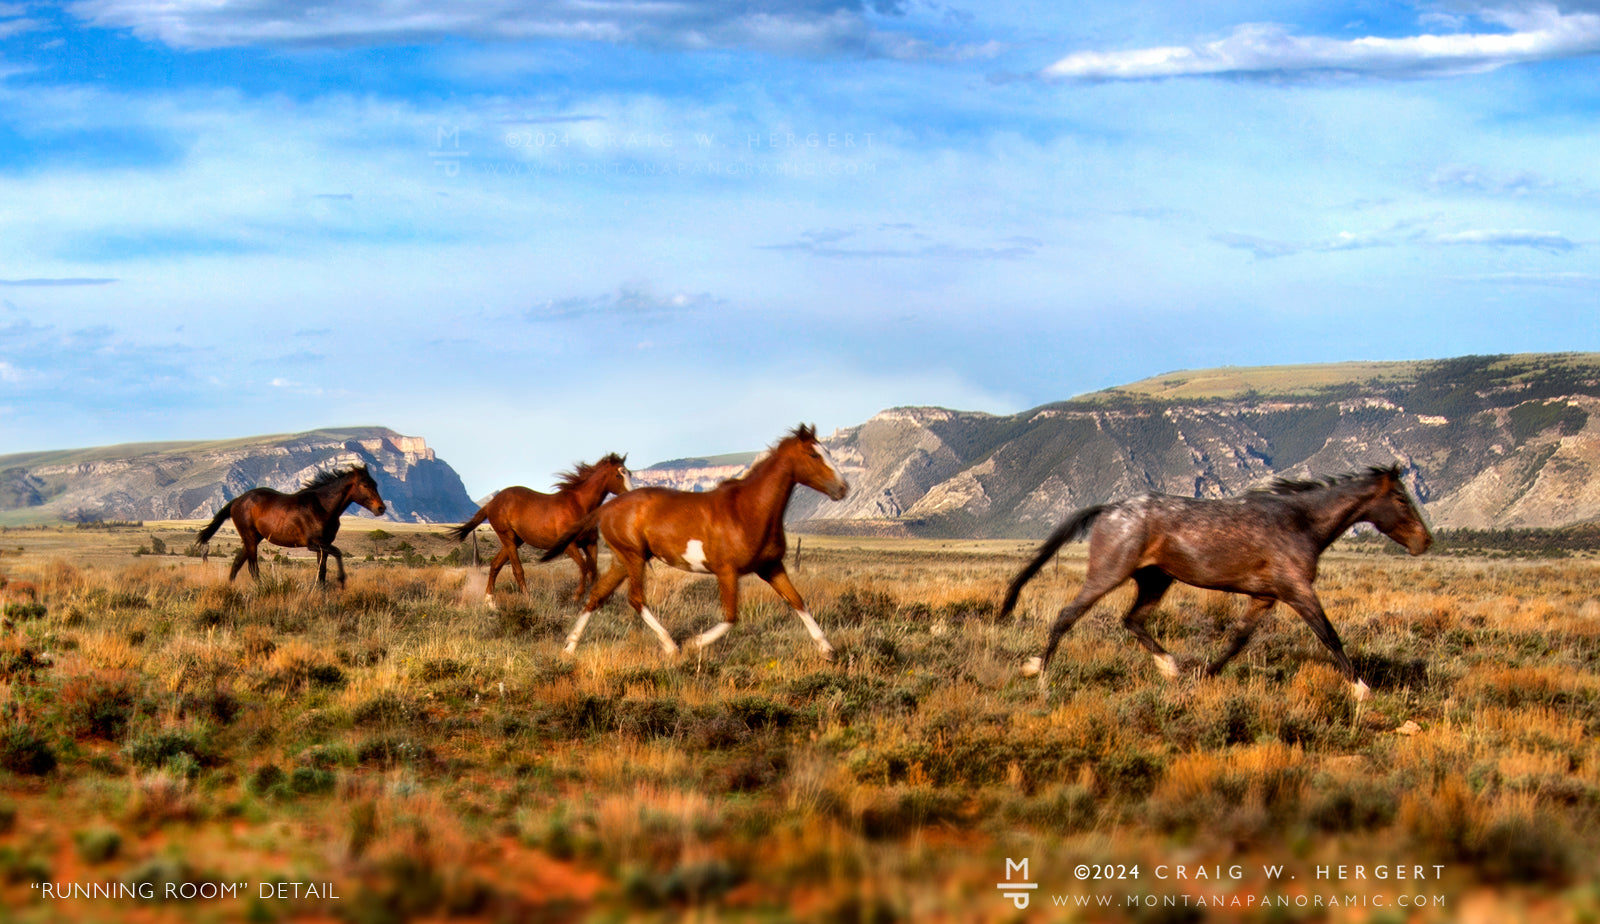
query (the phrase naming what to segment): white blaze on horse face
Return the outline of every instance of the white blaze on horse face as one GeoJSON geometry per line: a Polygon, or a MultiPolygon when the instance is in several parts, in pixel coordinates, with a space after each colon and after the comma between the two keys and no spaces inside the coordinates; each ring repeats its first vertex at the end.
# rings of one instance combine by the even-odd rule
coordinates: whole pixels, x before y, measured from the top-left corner
{"type": "Polygon", "coordinates": [[[689,571],[701,573],[710,573],[702,541],[697,539],[693,539],[688,541],[683,557],[689,571]]]}
{"type": "Polygon", "coordinates": [[[832,491],[824,491],[832,500],[841,500],[848,493],[848,484],[838,466],[826,448],[820,441],[813,445],[828,474],[836,481],[839,489],[836,493],[832,491]]]}
{"type": "Polygon", "coordinates": [[[631,473],[625,467],[621,471],[624,492],[633,490],[633,484],[631,478],[631,473]]]}

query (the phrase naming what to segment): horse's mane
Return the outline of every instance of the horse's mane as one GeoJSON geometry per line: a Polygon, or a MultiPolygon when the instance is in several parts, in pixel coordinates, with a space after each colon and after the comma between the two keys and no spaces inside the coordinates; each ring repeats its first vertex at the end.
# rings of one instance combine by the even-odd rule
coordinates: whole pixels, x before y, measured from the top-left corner
{"type": "Polygon", "coordinates": [[[1251,493],[1260,493],[1278,495],[1293,495],[1335,487],[1355,481],[1361,481],[1385,477],[1400,478],[1401,468],[1397,462],[1389,466],[1370,465],[1365,472],[1355,472],[1318,479],[1301,480],[1282,478],[1276,479],[1269,485],[1263,488],[1254,489],[1251,493]]]}
{"type": "Polygon", "coordinates": [[[741,474],[727,480],[741,480],[750,476],[765,462],[773,457],[777,449],[787,440],[794,439],[816,443],[818,439],[814,425],[800,424],[784,436],[761,452],[747,467],[741,474]]]}
{"type": "Polygon", "coordinates": [[[304,489],[311,490],[323,487],[338,481],[355,472],[359,471],[366,475],[368,467],[364,464],[358,464],[342,470],[331,470],[320,472],[305,482],[304,489]]]}
{"type": "Polygon", "coordinates": [[[612,452],[593,463],[577,463],[571,471],[561,472],[556,475],[558,488],[570,488],[577,487],[603,465],[624,465],[625,457],[612,452]]]}

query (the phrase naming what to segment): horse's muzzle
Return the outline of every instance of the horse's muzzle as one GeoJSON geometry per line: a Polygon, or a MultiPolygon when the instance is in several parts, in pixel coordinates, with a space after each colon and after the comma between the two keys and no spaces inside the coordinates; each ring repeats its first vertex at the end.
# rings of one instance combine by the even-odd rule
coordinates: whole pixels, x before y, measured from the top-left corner
{"type": "Polygon", "coordinates": [[[826,492],[828,497],[832,500],[837,501],[842,500],[849,492],[849,484],[841,479],[826,492]]]}

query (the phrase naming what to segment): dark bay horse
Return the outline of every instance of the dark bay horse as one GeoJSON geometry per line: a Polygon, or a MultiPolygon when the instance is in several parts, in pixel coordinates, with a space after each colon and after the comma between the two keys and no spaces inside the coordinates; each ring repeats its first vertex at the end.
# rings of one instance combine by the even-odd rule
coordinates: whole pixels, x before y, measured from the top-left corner
{"type": "Polygon", "coordinates": [[[1177,662],[1148,632],[1144,623],[1173,581],[1245,595],[1252,600],[1225,653],[1206,667],[1206,676],[1214,676],[1246,645],[1261,618],[1280,600],[1295,610],[1328,649],[1359,700],[1370,691],[1356,673],[1313,588],[1321,553],[1356,523],[1367,522],[1417,556],[1428,548],[1433,538],[1402,482],[1398,464],[1319,481],[1277,480],[1268,487],[1219,501],[1153,493],[1076,512],[1045,541],[1035,558],[1012,580],[1002,606],[1002,616],[1011,612],[1023,587],[1062,545],[1089,532],[1089,557],[1084,586],[1055,619],[1042,655],[1029,660],[1023,669],[1024,676],[1042,675],[1063,635],[1103,596],[1131,577],[1137,585],[1136,600],[1122,621],[1168,677],[1177,676],[1177,662]]]}
{"type": "Polygon", "coordinates": [[[323,472],[310,479],[302,490],[289,495],[264,486],[248,490],[224,505],[198,536],[198,543],[204,547],[230,515],[241,540],[241,548],[235,556],[229,574],[230,583],[247,562],[252,577],[259,581],[257,550],[262,539],[282,547],[305,547],[317,553],[319,583],[326,583],[327,560],[331,555],[337,564],[337,582],[342,589],[346,581],[342,553],[333,545],[344,510],[353,502],[380,516],[387,510],[375,482],[364,464],[344,470],[323,472]]]}
{"type": "MultiPolygon", "coordinates": [[[[464,541],[486,518],[502,544],[489,569],[484,599],[493,607],[493,593],[498,573],[509,561],[519,589],[526,595],[527,586],[518,548],[525,543],[537,549],[551,548],[575,524],[597,508],[609,494],[619,495],[631,489],[631,478],[623,457],[612,452],[593,464],[579,463],[572,472],[560,474],[556,492],[550,495],[517,485],[500,491],[467,522],[449,532],[458,541],[464,541]]],[[[582,600],[598,575],[597,560],[598,534],[592,531],[573,540],[565,550],[579,567],[580,579],[575,599],[582,600]]]]}
{"type": "Polygon", "coordinates": [[[629,603],[657,636],[668,654],[677,654],[678,646],[645,605],[645,564],[654,557],[682,570],[717,576],[724,620],[695,638],[696,647],[705,648],[726,633],[737,620],[738,580],[743,574],[756,573],[794,609],[825,658],[834,651],[789,578],[782,562],[787,550],[782,517],[794,486],[803,484],[837,501],[845,496],[849,487],[810,426],[799,426],[756,461],[744,475],[723,482],[707,492],[688,492],[659,487],[642,487],[616,497],[574,526],[540,560],[548,562],[585,531],[599,530],[616,559],[592,591],[569,636],[564,651],[573,653],[590,617],[626,578],[629,603]]]}

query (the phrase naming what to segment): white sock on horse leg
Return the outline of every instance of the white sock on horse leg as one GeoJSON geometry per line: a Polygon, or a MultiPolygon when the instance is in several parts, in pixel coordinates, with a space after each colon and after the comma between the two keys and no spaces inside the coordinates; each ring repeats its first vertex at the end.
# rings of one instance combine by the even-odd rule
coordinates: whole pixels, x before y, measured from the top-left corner
{"type": "Polygon", "coordinates": [[[1170,653],[1156,656],[1154,658],[1157,667],[1164,676],[1169,679],[1176,679],[1179,675],[1179,671],[1177,663],[1174,657],[1170,653]]]}
{"type": "Polygon", "coordinates": [[[578,642],[593,612],[586,610],[581,613],[568,637],[564,652],[570,654],[575,652],[578,642]]]}
{"type": "Polygon", "coordinates": [[[702,649],[708,647],[731,629],[733,623],[722,621],[698,636],[696,640],[696,646],[702,649]]]}
{"type": "Polygon", "coordinates": [[[650,611],[647,606],[640,609],[640,615],[643,620],[657,635],[664,650],[670,655],[676,655],[680,650],[669,634],[650,611]]]}
{"type": "Polygon", "coordinates": [[[807,610],[796,610],[797,614],[801,620],[820,651],[824,656],[831,657],[834,650],[817,623],[807,610]]]}
{"type": "Polygon", "coordinates": [[[1020,670],[1021,675],[1025,677],[1031,677],[1039,675],[1042,670],[1042,660],[1040,656],[1035,656],[1028,659],[1024,664],[1020,670]]]}
{"type": "Polygon", "coordinates": [[[1367,700],[1370,695],[1370,689],[1364,681],[1359,679],[1351,684],[1351,693],[1358,702],[1367,700]]]}

